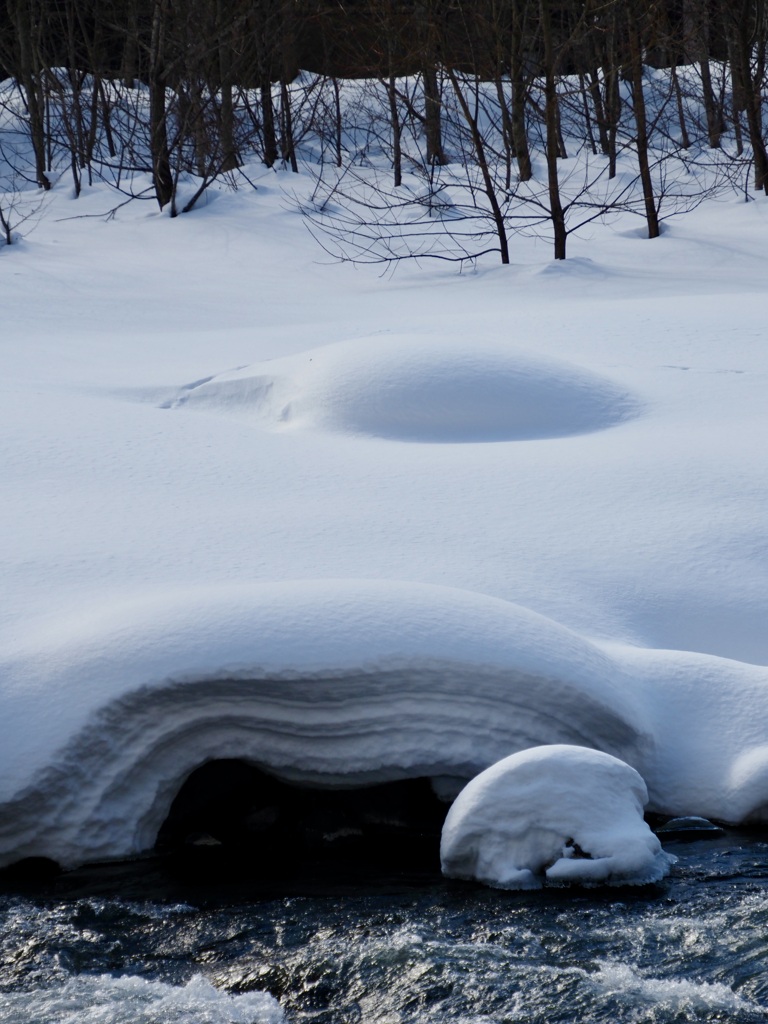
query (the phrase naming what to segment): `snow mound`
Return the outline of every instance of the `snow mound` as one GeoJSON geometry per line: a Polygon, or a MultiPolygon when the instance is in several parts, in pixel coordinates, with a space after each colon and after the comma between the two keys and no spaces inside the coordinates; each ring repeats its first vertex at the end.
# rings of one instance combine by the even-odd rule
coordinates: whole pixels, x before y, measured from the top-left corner
{"type": "Polygon", "coordinates": [[[560,437],[605,429],[636,413],[638,405],[618,384],[582,367],[497,345],[473,347],[451,341],[425,341],[422,337],[372,337],[334,344],[217,376],[196,386],[187,385],[167,405],[249,418],[287,426],[362,434],[404,441],[439,443],[486,442],[560,437]]]}
{"type": "MultiPolygon", "coordinates": [[[[287,781],[314,786],[349,788],[411,778],[430,778],[438,794],[450,800],[470,779],[512,753],[545,744],[590,748],[620,759],[638,771],[647,784],[651,810],[668,815],[697,815],[732,823],[768,821],[768,673],[762,668],[700,655],[617,647],[607,650],[555,622],[511,602],[459,589],[395,581],[317,580],[157,590],[127,602],[77,608],[70,616],[26,623],[4,646],[0,660],[0,867],[27,857],[49,857],[65,867],[151,849],[175,797],[190,774],[208,761],[235,757],[287,781]]],[[[620,873],[631,857],[617,848],[597,846],[594,834],[578,832],[579,813],[570,831],[555,817],[547,828],[558,837],[557,860],[568,838],[593,855],[593,863],[570,858],[557,871],[620,873]]],[[[558,777],[586,776],[577,792],[596,793],[598,775],[584,750],[572,772],[553,767],[554,794],[564,791],[558,777]]],[[[615,789],[609,772],[600,784],[600,801],[615,793],[622,822],[631,820],[624,782],[615,789]]],[[[600,840],[603,819],[589,813],[600,840]]]]}
{"type": "Polygon", "coordinates": [[[0,668],[0,865],[28,856],[48,856],[66,866],[104,858],[126,856],[152,847],[181,784],[196,767],[217,758],[241,758],[289,781],[330,786],[353,786],[406,778],[439,777],[452,795],[477,773],[511,751],[546,742],[581,743],[639,760],[651,743],[643,716],[615,663],[587,641],[550,620],[508,602],[449,588],[380,581],[306,581],[160,593],[151,599],[81,615],[53,626],[46,638],[37,631],[0,668]]]}
{"type": "Polygon", "coordinates": [[[591,884],[644,884],[664,878],[675,858],[664,853],[659,842],[643,819],[643,809],[648,800],[646,785],[638,772],[622,761],[603,752],[570,745],[550,745],[528,749],[508,757],[484,771],[467,785],[451,807],[443,828],[441,847],[442,872],[451,877],[476,879],[492,886],[509,889],[538,888],[543,882],[591,884]]]}

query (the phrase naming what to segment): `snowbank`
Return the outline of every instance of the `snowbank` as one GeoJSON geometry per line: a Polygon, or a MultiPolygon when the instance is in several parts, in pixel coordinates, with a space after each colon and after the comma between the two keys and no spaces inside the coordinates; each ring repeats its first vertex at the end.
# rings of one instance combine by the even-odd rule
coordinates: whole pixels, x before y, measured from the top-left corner
{"type": "Polygon", "coordinates": [[[525,750],[499,761],[471,781],[459,795],[447,815],[442,834],[441,857],[443,872],[450,877],[475,879],[495,887],[513,889],[538,887],[545,881],[593,884],[647,884],[665,876],[674,860],[662,851],[661,845],[642,818],[648,796],[645,784],[637,772],[614,756],[577,746],[553,745],[525,750]]]}
{"type": "Polygon", "coordinates": [[[563,360],[545,359],[507,345],[472,345],[443,338],[431,341],[408,335],[365,338],[326,346],[189,384],[164,404],[308,429],[317,428],[408,441],[465,443],[559,437],[605,429],[637,413],[640,403],[608,378],[563,360]]]}
{"type": "Polygon", "coordinates": [[[456,589],[396,582],[339,580],[210,587],[153,593],[152,597],[55,621],[45,631],[36,623],[6,651],[0,673],[0,865],[28,856],[48,856],[65,865],[132,854],[150,848],[184,779],[211,758],[242,758],[286,780],[328,786],[350,786],[429,776],[441,793],[454,795],[469,779],[511,753],[544,744],[566,744],[603,751],[632,765],[648,782],[652,810],[737,821],[768,817],[768,752],[762,732],[768,716],[768,682],[765,669],[671,652],[608,652],[556,623],[508,602],[456,589]]]}
{"type": "Polygon", "coordinates": [[[551,621],[506,602],[453,589],[388,582],[316,581],[159,594],[148,600],[60,622],[44,639],[37,630],[0,668],[0,696],[3,706],[0,788],[0,864],[31,855],[49,856],[65,864],[132,853],[151,847],[179,787],[192,769],[213,758],[238,757],[250,760],[287,779],[331,785],[351,785],[409,777],[449,776],[457,787],[509,751],[540,742],[573,742],[609,749],[637,761],[651,743],[641,710],[613,662],[590,644],[551,621]]]}
{"type": "Polygon", "coordinates": [[[516,234],[512,266],[467,273],[402,266],[394,279],[321,264],[299,217],[285,209],[279,181],[309,189],[310,177],[260,170],[257,190],[239,190],[174,221],[137,202],[113,211],[114,195],[95,185],[74,202],[64,180],[46,194],[45,212],[21,244],[2,250],[14,283],[3,303],[0,421],[0,862],[38,853],[71,864],[146,848],[184,777],[208,758],[242,756],[286,778],[333,785],[429,774],[449,793],[509,754],[540,744],[576,744],[617,756],[642,774],[653,811],[733,822],[768,820],[768,594],[765,289],[768,204],[710,203],[643,242],[630,214],[599,227],[599,247],[572,235],[573,261],[551,268],[549,246],[516,234]]]}

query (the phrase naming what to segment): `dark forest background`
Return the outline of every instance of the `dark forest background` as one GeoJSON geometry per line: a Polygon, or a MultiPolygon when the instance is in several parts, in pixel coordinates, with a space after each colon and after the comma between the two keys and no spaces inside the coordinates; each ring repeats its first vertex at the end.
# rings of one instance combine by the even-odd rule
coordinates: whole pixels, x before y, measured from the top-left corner
{"type": "Polygon", "coordinates": [[[749,161],[752,189],[768,193],[765,111],[768,15],[764,0],[300,0],[0,0],[0,77],[13,83],[34,166],[30,176],[41,190],[51,187],[51,168],[65,153],[77,187],[107,166],[123,182],[129,170],[149,173],[156,202],[175,205],[180,174],[197,174],[201,189],[256,154],[263,165],[298,169],[297,149],[309,126],[323,140],[323,159],[340,168],[349,157],[350,113],[342,101],[340,83],[353,79],[375,82],[383,101],[385,127],[377,127],[397,189],[417,161],[433,183],[438,169],[458,160],[474,166],[473,203],[481,197],[505,262],[509,198],[519,185],[536,178],[535,153],[540,153],[546,167],[546,215],[555,237],[555,256],[565,256],[567,211],[560,193],[557,163],[565,159],[577,119],[583,143],[605,158],[606,176],[615,178],[618,160],[631,144],[650,235],[658,234],[659,181],[653,178],[659,138],[673,136],[679,151],[727,151],[730,158],[749,161]],[[648,97],[649,70],[664,69],[664,99],[648,97]],[[298,71],[305,72],[304,96],[297,100],[298,71]],[[418,162],[407,145],[418,135],[418,162]],[[461,133],[450,133],[450,117],[461,123],[461,133]]]}

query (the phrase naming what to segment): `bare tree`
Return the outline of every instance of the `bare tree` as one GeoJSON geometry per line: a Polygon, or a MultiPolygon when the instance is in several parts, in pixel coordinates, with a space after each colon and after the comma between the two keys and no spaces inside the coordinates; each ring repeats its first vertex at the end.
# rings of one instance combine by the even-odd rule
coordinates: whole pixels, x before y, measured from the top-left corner
{"type": "Polygon", "coordinates": [[[0,132],[0,245],[10,246],[15,243],[22,225],[34,226],[41,215],[47,197],[24,173],[22,157],[13,143],[2,138],[0,132]]]}
{"type": "Polygon", "coordinates": [[[741,110],[745,114],[754,168],[754,189],[768,192],[768,151],[763,124],[763,92],[766,86],[766,49],[768,45],[768,8],[764,0],[721,0],[720,9],[728,44],[733,81],[735,120],[738,125],[741,110]]]}
{"type": "Polygon", "coordinates": [[[661,234],[652,177],[647,113],[646,108],[643,69],[643,47],[642,36],[645,13],[640,0],[625,0],[626,27],[629,55],[629,76],[632,92],[632,108],[636,129],[635,140],[635,151],[638,163],[649,238],[656,238],[661,234]]]}
{"type": "Polygon", "coordinates": [[[34,156],[36,181],[41,188],[48,190],[51,186],[48,171],[45,118],[46,112],[46,101],[43,72],[45,64],[41,52],[41,35],[44,23],[44,13],[41,0],[7,0],[8,14],[14,31],[10,47],[5,48],[4,59],[16,78],[22,91],[27,110],[29,134],[34,156]]]}

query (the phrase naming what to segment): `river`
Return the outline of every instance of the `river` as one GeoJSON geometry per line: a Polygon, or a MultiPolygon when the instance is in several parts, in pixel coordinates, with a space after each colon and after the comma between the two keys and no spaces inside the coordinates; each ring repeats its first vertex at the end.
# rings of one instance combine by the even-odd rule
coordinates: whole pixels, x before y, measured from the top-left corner
{"type": "Polygon", "coordinates": [[[221,874],[215,863],[191,880],[154,861],[77,872],[46,886],[5,892],[0,898],[0,1021],[5,1024],[316,1024],[520,1024],[733,1021],[744,1024],[768,1021],[768,835],[733,831],[715,840],[668,844],[679,860],[670,878],[657,886],[631,889],[552,889],[535,893],[509,893],[441,879],[431,872],[376,874],[325,867],[314,877],[279,883],[221,874]]]}

